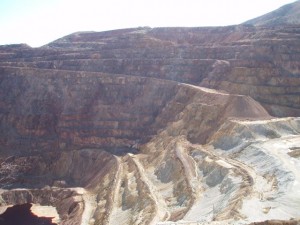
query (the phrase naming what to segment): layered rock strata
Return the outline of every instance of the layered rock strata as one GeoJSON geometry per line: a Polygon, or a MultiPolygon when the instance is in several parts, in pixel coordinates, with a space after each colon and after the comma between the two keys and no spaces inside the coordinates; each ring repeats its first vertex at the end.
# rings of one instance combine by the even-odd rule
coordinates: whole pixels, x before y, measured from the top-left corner
{"type": "Polygon", "coordinates": [[[295,25],[287,25],[264,27],[245,25],[223,27],[203,28],[141,28],[102,32],[90,32],[76,33],[57,40],[41,48],[34,49],[25,45],[1,47],[0,62],[1,68],[13,67],[79,71],[101,72],[113,74],[122,74],[171,80],[225,90],[232,93],[248,95],[263,104],[273,116],[298,116],[300,107],[298,98],[299,90],[299,37],[300,33],[299,26],[295,25]]]}
{"type": "MultiPolygon", "coordinates": [[[[292,178],[293,169],[282,166],[277,155],[266,151],[282,141],[292,140],[285,157],[298,161],[287,153],[297,151],[300,122],[295,119],[273,119],[261,105],[249,97],[229,94],[210,89],[179,83],[154,79],[81,72],[60,72],[47,74],[48,70],[32,78],[31,73],[43,70],[16,70],[11,84],[21,84],[26,81],[34,85],[21,89],[23,94],[13,98],[17,103],[8,108],[12,111],[19,112],[18,119],[8,119],[4,116],[2,124],[16,131],[4,133],[7,141],[30,134],[31,145],[26,144],[15,146],[5,141],[3,147],[3,157],[13,151],[15,156],[2,161],[2,165],[20,165],[12,178],[7,182],[2,194],[2,204],[22,204],[28,202],[56,207],[62,224],[155,224],[164,221],[210,221],[214,220],[221,221],[232,219],[239,221],[256,221],[256,217],[247,209],[255,202],[266,198],[256,213],[260,213],[262,218],[289,219],[297,216],[298,209],[276,217],[278,213],[272,206],[273,202],[282,201],[288,203],[284,207],[279,205],[278,210],[287,207],[288,212],[293,206],[289,201],[290,195],[285,194],[284,189],[290,184],[292,193],[297,193],[296,182],[299,178],[292,178]],[[126,123],[127,128],[137,126],[135,104],[147,103],[157,112],[148,126],[129,138],[115,135],[110,147],[99,139],[95,142],[78,139],[77,134],[82,132],[80,126],[73,127],[79,124],[86,130],[85,121],[86,110],[98,120],[89,121],[88,137],[97,134],[100,119],[108,115],[120,122],[120,114],[135,117],[126,123]],[[23,111],[26,106],[26,113],[37,109],[26,95],[37,92],[33,95],[41,102],[60,96],[54,105],[62,108],[52,108],[50,116],[49,110],[39,111],[37,119],[33,120],[23,111]],[[107,90],[116,110],[106,114],[104,110],[92,111],[108,105],[104,93],[96,97],[93,91],[107,90]],[[55,130],[57,144],[50,146],[42,137],[55,130]],[[265,161],[264,155],[273,158],[267,161],[277,166],[264,169],[262,164],[253,164],[251,160],[265,161]],[[74,89],[78,91],[76,108],[70,104],[69,95],[74,89]],[[45,114],[57,119],[53,125],[43,125],[45,114]],[[69,138],[66,142],[61,124],[70,125],[69,138]],[[64,121],[64,113],[71,113],[73,120],[64,121]],[[89,98],[77,90],[88,90],[89,98]],[[265,191],[261,186],[262,181],[266,183],[265,191]],[[66,193],[68,197],[54,197],[66,193]],[[290,171],[292,176],[287,176],[285,171],[290,171]],[[63,86],[54,87],[64,82],[63,86]],[[166,90],[168,95],[163,97],[166,90]],[[85,103],[93,102],[90,106],[85,103]]],[[[139,123],[152,112],[148,107],[146,111],[139,111],[139,123]]],[[[109,128],[102,128],[99,133],[102,137],[102,129],[112,135],[109,128]]],[[[7,84],[7,91],[16,90],[7,84]]],[[[7,115],[13,117],[13,112],[7,115]]]]}
{"type": "Polygon", "coordinates": [[[206,28],[141,28],[102,32],[74,33],[40,48],[31,48],[25,45],[0,46],[0,201],[2,209],[12,205],[29,203],[54,207],[58,213],[60,224],[107,225],[132,224],[169,224],[170,220],[182,224],[210,223],[215,224],[247,224],[270,220],[294,224],[300,216],[299,172],[300,168],[300,122],[298,118],[282,116],[299,116],[300,109],[299,46],[300,29],[298,24],[263,27],[246,25],[206,28]]]}

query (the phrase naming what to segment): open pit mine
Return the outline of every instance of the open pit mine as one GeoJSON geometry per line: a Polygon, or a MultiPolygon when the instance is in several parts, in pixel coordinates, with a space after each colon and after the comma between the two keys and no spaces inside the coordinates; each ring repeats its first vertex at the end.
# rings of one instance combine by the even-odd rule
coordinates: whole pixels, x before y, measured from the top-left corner
{"type": "Polygon", "coordinates": [[[81,32],[75,33],[38,48],[32,48],[24,44],[0,46],[0,214],[0,224],[4,224],[8,214],[16,219],[24,209],[49,224],[72,225],[196,225],[204,224],[219,225],[226,224],[295,225],[300,223],[300,2],[298,1],[274,12],[239,25],[222,27],[178,28],[155,28],[143,27],[103,32],[81,32]]]}

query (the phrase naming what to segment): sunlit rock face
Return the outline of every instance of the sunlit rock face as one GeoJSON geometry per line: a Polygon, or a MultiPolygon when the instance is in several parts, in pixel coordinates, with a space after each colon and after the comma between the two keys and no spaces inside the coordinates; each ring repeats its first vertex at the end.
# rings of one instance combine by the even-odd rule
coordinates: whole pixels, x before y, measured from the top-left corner
{"type": "Polygon", "coordinates": [[[66,70],[70,71],[101,72],[113,74],[123,74],[141,77],[150,77],[187,83],[219,89],[238,94],[248,95],[263,104],[270,113],[275,116],[297,116],[299,112],[299,101],[298,97],[299,89],[299,35],[300,31],[298,25],[285,25],[264,27],[248,25],[206,28],[141,28],[102,32],[93,32],[75,33],[57,40],[42,48],[34,49],[24,46],[2,47],[0,59],[2,68],[12,67],[48,69],[57,71],[66,70]]]}
{"type": "Polygon", "coordinates": [[[245,25],[205,28],[151,28],[145,27],[104,32],[88,32],[71,34],[40,48],[31,48],[26,45],[0,46],[0,210],[15,205],[31,204],[56,210],[59,224],[107,225],[166,224],[171,221],[181,224],[247,224],[259,222],[263,224],[296,224],[300,216],[300,160],[300,122],[299,118],[300,102],[299,25],[282,25],[278,26],[259,26],[245,25]]]}

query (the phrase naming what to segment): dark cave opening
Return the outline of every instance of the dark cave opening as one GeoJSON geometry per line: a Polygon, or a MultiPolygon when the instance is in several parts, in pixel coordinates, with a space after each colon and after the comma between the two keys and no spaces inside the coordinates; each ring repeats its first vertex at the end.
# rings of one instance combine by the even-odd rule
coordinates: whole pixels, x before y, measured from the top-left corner
{"type": "Polygon", "coordinates": [[[56,225],[58,224],[52,222],[53,217],[39,217],[32,213],[30,209],[33,205],[29,203],[26,204],[17,205],[7,208],[7,209],[4,213],[0,215],[0,225],[56,225]]]}

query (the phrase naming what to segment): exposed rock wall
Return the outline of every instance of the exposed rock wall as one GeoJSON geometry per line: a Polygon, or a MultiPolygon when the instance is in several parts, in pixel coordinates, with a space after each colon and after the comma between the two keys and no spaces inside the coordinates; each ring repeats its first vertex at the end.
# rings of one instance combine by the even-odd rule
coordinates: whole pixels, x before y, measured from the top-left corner
{"type": "Polygon", "coordinates": [[[141,28],[112,31],[98,33],[94,32],[76,33],[65,37],[53,42],[42,48],[34,49],[25,46],[1,47],[0,62],[1,68],[10,67],[25,67],[58,70],[85,71],[100,72],[158,78],[194,84],[224,90],[233,93],[249,95],[263,104],[272,115],[279,116],[298,116],[300,107],[298,96],[299,92],[299,45],[299,37],[300,31],[298,25],[293,25],[262,27],[256,27],[249,25],[234,26],[206,28],[141,28]]]}
{"type": "Polygon", "coordinates": [[[24,45],[0,46],[0,164],[1,206],[30,203],[55,206],[62,224],[103,225],[136,224],[163,224],[169,221],[180,221],[184,224],[194,224],[198,221],[205,223],[248,223],[273,219],[284,220],[299,218],[300,179],[299,174],[300,124],[297,118],[274,118],[273,116],[299,116],[300,110],[300,47],[299,43],[300,29],[298,25],[259,27],[242,25],[236,26],[205,28],[141,28],[102,32],[75,33],[36,49],[24,45]]]}
{"type": "Polygon", "coordinates": [[[1,77],[1,140],[2,148],[19,153],[28,150],[32,151],[41,150],[61,150],[86,147],[103,147],[113,152],[122,154],[122,146],[125,150],[139,142],[143,142],[155,134],[156,130],[164,127],[171,117],[162,123],[151,126],[159,113],[176,92],[178,85],[174,82],[168,82],[144,78],[124,76],[118,76],[94,73],[59,71],[32,69],[21,69],[15,70],[7,69],[1,77]]]}

